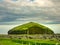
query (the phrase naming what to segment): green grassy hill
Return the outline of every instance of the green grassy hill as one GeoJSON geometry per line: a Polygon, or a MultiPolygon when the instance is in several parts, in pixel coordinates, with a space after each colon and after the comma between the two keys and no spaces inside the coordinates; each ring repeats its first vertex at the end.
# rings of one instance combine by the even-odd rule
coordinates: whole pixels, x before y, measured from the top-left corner
{"type": "Polygon", "coordinates": [[[20,26],[15,27],[7,32],[9,33],[7,34],[54,34],[54,32],[49,28],[40,24],[34,22],[30,22],[22,25],[18,25],[20,26]]]}

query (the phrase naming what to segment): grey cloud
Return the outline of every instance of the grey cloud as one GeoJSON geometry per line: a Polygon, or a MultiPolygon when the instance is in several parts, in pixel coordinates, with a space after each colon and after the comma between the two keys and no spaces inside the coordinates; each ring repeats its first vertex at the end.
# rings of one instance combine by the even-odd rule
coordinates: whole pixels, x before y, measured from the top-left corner
{"type": "Polygon", "coordinates": [[[52,21],[54,22],[45,23],[48,24],[60,24],[60,21],[52,21]]]}
{"type": "Polygon", "coordinates": [[[1,16],[0,21],[1,23],[0,24],[11,24],[15,23],[16,25],[17,22],[21,22],[22,20],[22,22],[27,21],[35,21],[45,23],[49,24],[48,23],[52,24],[55,23],[57,24],[60,23],[60,6],[59,8],[60,4],[59,6],[60,2],[59,4],[60,1],[58,0],[55,0],[51,1],[57,6],[50,7],[46,7],[32,6],[20,6],[14,5],[10,3],[5,3],[7,2],[0,3],[0,18],[1,16]],[[51,21],[52,22],[47,22],[47,21],[51,21]],[[21,20],[16,20],[19,19],[21,20]],[[13,23],[8,23],[11,22],[13,23]],[[57,4],[55,4],[55,3],[56,3],[57,4]],[[15,21],[15,22],[14,23],[14,21],[15,21]]]}

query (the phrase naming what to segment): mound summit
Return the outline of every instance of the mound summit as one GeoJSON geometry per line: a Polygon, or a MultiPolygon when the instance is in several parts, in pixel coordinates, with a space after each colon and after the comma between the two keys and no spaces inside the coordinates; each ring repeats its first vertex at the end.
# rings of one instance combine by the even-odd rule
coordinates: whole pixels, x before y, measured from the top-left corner
{"type": "Polygon", "coordinates": [[[34,22],[30,22],[22,25],[18,25],[20,26],[15,27],[8,31],[8,34],[54,34],[54,32],[49,28],[40,24],[34,22]]]}

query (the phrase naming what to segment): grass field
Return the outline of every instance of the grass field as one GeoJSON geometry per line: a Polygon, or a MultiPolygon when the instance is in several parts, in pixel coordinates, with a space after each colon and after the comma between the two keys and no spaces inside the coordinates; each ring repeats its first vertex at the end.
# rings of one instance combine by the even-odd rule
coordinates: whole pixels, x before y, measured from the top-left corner
{"type": "Polygon", "coordinates": [[[8,39],[0,38],[0,45],[60,45],[60,42],[56,40],[51,41],[48,39],[44,40],[40,39],[8,39]]]}

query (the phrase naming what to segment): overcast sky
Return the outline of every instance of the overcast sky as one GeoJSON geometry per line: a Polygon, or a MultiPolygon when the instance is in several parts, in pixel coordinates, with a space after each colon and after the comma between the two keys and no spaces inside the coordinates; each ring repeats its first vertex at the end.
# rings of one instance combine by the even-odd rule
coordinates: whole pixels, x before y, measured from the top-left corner
{"type": "MultiPolygon", "coordinates": [[[[13,26],[18,24],[21,24],[26,22],[30,22],[33,21],[33,22],[38,22],[38,23],[41,23],[46,25],[49,24],[49,25],[53,25],[54,26],[53,24],[55,24],[55,26],[57,26],[57,28],[55,27],[57,31],[58,30],[59,33],[60,30],[59,30],[60,28],[58,28],[58,27],[60,27],[59,23],[60,24],[60,0],[0,0],[0,33],[2,28],[1,28],[1,25],[3,25],[3,28],[5,25],[9,25],[10,26],[10,25],[13,25],[13,26]]],[[[5,29],[7,30],[6,28],[4,28],[5,29]]],[[[9,28],[8,29],[9,29],[9,28]]]]}

